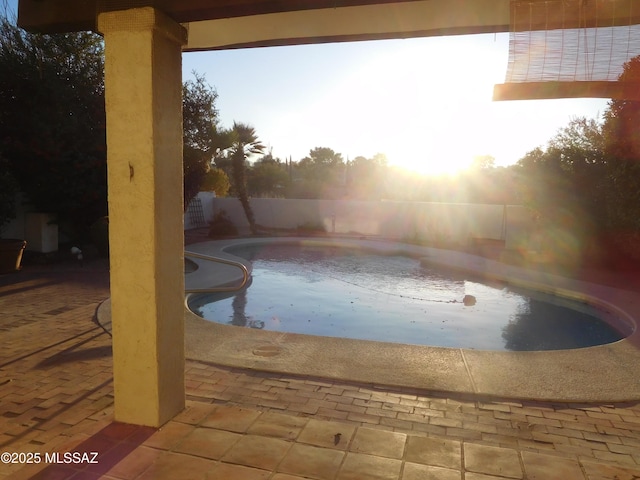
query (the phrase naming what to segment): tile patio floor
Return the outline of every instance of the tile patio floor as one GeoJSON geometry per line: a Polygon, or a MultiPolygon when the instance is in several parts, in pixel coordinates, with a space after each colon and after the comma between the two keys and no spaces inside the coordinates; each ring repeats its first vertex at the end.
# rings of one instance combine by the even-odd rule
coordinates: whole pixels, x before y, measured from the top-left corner
{"type": "Polygon", "coordinates": [[[29,267],[17,274],[0,276],[0,452],[15,453],[18,460],[39,454],[43,463],[26,465],[17,463],[0,463],[0,479],[186,479],[301,480],[397,479],[408,480],[584,479],[631,480],[640,478],[640,404],[556,404],[506,399],[481,399],[424,390],[393,389],[378,385],[361,385],[219,367],[190,361],[186,365],[187,409],[159,430],[113,422],[111,337],[92,321],[95,309],[109,294],[107,265],[97,261],[84,266],[29,267]],[[45,463],[45,454],[55,452],[65,461],[64,452],[87,453],[82,463],[45,463]]]}

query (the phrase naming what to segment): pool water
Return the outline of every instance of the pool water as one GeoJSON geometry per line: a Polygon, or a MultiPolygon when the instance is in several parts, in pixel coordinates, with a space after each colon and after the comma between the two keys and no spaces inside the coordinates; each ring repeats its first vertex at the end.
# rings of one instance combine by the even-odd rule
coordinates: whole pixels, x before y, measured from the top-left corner
{"type": "Polygon", "coordinates": [[[381,255],[365,251],[286,245],[235,248],[228,251],[253,263],[252,283],[249,287],[235,294],[204,294],[190,299],[191,310],[208,320],[236,326],[294,333],[423,345],[491,350],[548,350],[577,348],[614,342],[623,336],[603,320],[609,313],[589,305],[535,292],[518,291],[501,284],[482,282],[461,274],[425,267],[415,258],[381,255]],[[463,302],[465,295],[474,296],[475,302],[463,302]]]}

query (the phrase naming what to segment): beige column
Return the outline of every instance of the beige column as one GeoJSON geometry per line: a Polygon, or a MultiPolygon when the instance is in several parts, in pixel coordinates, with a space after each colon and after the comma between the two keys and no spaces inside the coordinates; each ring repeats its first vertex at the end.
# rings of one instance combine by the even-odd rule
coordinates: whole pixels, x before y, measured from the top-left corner
{"type": "Polygon", "coordinates": [[[184,244],[182,205],[183,173],[182,166],[181,45],[186,43],[186,30],[161,12],[150,7],[102,13],[98,17],[99,29],[105,39],[105,95],[106,99],[111,299],[112,306],[115,418],[120,422],[159,427],[183,409],[185,402],[184,369],[184,282],[183,256],[184,244]]]}

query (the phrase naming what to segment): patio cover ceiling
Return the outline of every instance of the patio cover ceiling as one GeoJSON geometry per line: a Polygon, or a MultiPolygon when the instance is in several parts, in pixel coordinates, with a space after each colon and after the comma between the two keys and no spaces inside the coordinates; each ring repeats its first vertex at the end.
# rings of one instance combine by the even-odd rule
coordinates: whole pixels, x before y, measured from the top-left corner
{"type": "Polygon", "coordinates": [[[410,0],[400,1],[376,0],[98,0],[19,0],[18,25],[30,31],[49,33],[83,30],[95,30],[97,13],[151,5],[164,12],[188,29],[189,39],[184,51],[345,41],[509,31],[509,0],[410,0]]]}

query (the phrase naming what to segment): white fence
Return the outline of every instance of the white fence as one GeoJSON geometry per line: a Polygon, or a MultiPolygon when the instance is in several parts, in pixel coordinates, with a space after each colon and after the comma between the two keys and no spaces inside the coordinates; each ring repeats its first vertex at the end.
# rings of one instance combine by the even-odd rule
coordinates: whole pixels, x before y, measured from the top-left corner
{"type": "MultiPolygon", "coordinates": [[[[301,227],[321,227],[331,233],[381,237],[401,240],[466,245],[478,239],[503,240],[508,248],[524,249],[533,227],[532,217],[526,207],[515,205],[459,204],[416,202],[332,200],[273,199],[258,198],[250,200],[257,224],[269,228],[294,230],[301,227]]],[[[248,222],[238,198],[201,198],[205,221],[209,222],[218,211],[224,210],[236,226],[242,230],[248,229],[248,222]]],[[[185,229],[194,228],[187,220],[185,216],[185,229]]]]}

